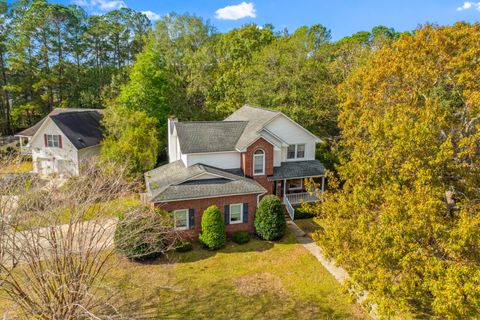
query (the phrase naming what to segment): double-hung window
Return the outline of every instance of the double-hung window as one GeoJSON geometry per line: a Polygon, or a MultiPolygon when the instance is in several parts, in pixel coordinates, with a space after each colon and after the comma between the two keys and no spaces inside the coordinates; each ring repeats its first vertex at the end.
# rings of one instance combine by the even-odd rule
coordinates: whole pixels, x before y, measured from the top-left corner
{"type": "Polygon", "coordinates": [[[254,152],[253,159],[254,175],[263,175],[265,172],[265,155],[263,150],[257,150],[254,152]]]}
{"type": "Polygon", "coordinates": [[[187,230],[189,227],[189,210],[187,209],[183,209],[179,210],[175,210],[173,213],[174,217],[174,228],[177,230],[187,230]]]}
{"type": "Polygon", "coordinates": [[[288,188],[288,190],[301,190],[303,187],[303,180],[301,179],[290,179],[292,180],[287,180],[288,188]]]}
{"type": "Polygon", "coordinates": [[[47,134],[46,137],[47,147],[54,147],[59,148],[60,146],[60,140],[59,135],[53,135],[47,134]]]}
{"type": "Polygon", "coordinates": [[[241,203],[239,204],[230,204],[230,224],[242,223],[243,221],[242,216],[243,208],[243,204],[241,203]]]}
{"type": "Polygon", "coordinates": [[[289,145],[287,151],[287,159],[301,159],[305,158],[305,144],[291,144],[293,145],[289,145]]]}

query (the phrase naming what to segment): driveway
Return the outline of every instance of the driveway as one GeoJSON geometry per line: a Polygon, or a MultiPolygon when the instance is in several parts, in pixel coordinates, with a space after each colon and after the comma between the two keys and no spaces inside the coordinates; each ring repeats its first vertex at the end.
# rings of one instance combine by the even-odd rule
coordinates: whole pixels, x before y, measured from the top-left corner
{"type": "Polygon", "coordinates": [[[13,257],[5,257],[5,265],[12,264],[14,258],[21,261],[26,255],[26,250],[34,249],[39,251],[42,259],[47,258],[56,252],[61,251],[58,247],[64,245],[63,240],[70,240],[67,245],[69,252],[78,253],[95,250],[101,251],[113,246],[113,237],[118,218],[109,218],[111,219],[93,220],[71,224],[67,224],[15,232],[10,229],[10,234],[6,233],[0,237],[0,241],[4,241],[3,245],[7,247],[9,252],[18,252],[13,257]],[[70,233],[74,233],[74,237],[70,239],[70,233]]]}

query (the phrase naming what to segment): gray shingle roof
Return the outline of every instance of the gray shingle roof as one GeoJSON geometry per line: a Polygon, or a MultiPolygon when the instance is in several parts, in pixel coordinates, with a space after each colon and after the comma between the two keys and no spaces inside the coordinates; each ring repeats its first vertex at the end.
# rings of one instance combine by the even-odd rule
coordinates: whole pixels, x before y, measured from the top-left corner
{"type": "Polygon", "coordinates": [[[196,164],[189,167],[185,167],[182,161],[178,160],[145,173],[145,178],[147,185],[147,189],[151,201],[165,201],[212,197],[225,196],[239,194],[259,194],[267,191],[254,180],[241,176],[213,167],[202,164],[196,164]],[[202,179],[198,178],[203,174],[211,175],[215,178],[207,179],[202,179]]]}
{"type": "Polygon", "coordinates": [[[96,110],[91,111],[83,111],[63,112],[56,115],[50,115],[50,117],[59,128],[72,143],[75,147],[78,150],[92,146],[98,145],[103,139],[103,131],[101,122],[102,114],[96,110]]]}
{"type": "Polygon", "coordinates": [[[244,121],[232,121],[228,122],[222,121],[209,121],[207,122],[179,122],[175,124],[179,140],[180,148],[183,154],[210,152],[235,151],[235,147],[244,130],[248,123],[244,121]]]}
{"type": "Polygon", "coordinates": [[[318,160],[309,160],[307,161],[302,161],[282,162],[280,167],[274,167],[274,174],[268,178],[269,181],[280,180],[284,179],[309,177],[316,176],[321,176],[325,174],[325,170],[323,164],[318,160]]]}
{"type": "Polygon", "coordinates": [[[260,136],[259,131],[270,121],[281,113],[281,112],[275,110],[271,110],[245,105],[236,111],[224,120],[225,122],[236,121],[247,121],[248,123],[244,131],[244,133],[238,140],[236,147],[237,149],[242,150],[249,146],[254,140],[260,136]]]}
{"type": "Polygon", "coordinates": [[[62,113],[74,112],[91,111],[95,111],[101,113],[102,113],[102,110],[96,109],[92,109],[70,108],[56,108],[45,117],[33,126],[22,131],[16,134],[18,136],[32,137],[37,131],[48,117],[58,115],[62,113]]]}

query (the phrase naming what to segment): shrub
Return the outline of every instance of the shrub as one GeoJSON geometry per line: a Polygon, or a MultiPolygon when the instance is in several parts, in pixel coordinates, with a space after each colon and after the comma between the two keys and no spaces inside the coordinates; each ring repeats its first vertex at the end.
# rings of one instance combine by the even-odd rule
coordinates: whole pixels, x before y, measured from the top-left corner
{"type": "Polygon", "coordinates": [[[295,209],[295,214],[294,218],[297,219],[305,219],[314,217],[314,214],[302,207],[298,207],[296,208],[295,209]]]}
{"type": "Polygon", "coordinates": [[[284,211],[279,198],[273,195],[267,195],[261,200],[257,209],[254,223],[257,234],[262,238],[266,240],[275,240],[280,238],[284,235],[286,226],[284,211]]]}
{"type": "Polygon", "coordinates": [[[234,242],[238,244],[243,244],[247,243],[250,240],[248,232],[244,231],[235,231],[232,238],[233,242],[234,242]]]}
{"type": "Polygon", "coordinates": [[[19,196],[18,205],[21,211],[27,211],[32,212],[45,211],[49,207],[56,207],[53,203],[56,199],[54,197],[49,191],[41,189],[41,190],[37,189],[25,194],[22,194],[19,196]]]}
{"type": "Polygon", "coordinates": [[[192,244],[188,241],[180,240],[179,242],[178,240],[175,246],[176,247],[175,249],[176,251],[181,253],[191,251],[193,248],[192,244]]]}
{"type": "Polygon", "coordinates": [[[123,255],[130,259],[139,260],[146,260],[158,257],[164,253],[175,248],[176,240],[176,234],[168,223],[164,222],[160,214],[147,208],[139,208],[137,207],[125,214],[121,214],[119,218],[114,235],[114,242],[116,250],[123,255]]]}
{"type": "Polygon", "coordinates": [[[201,232],[199,236],[199,240],[210,250],[214,250],[222,248],[226,242],[226,235],[224,223],[219,209],[215,206],[209,206],[203,213],[201,223],[201,232]]]}

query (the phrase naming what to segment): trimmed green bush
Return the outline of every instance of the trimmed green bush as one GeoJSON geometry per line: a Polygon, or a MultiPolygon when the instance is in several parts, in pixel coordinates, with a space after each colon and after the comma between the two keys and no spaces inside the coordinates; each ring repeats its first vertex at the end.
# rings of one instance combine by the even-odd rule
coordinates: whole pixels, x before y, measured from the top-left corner
{"type": "Polygon", "coordinates": [[[249,242],[250,238],[248,232],[244,231],[237,231],[235,232],[234,232],[232,237],[232,241],[238,244],[244,244],[248,242],[249,242]]]}
{"type": "Polygon", "coordinates": [[[176,251],[181,253],[191,251],[193,248],[192,244],[188,241],[181,240],[176,243],[176,251]]]}
{"type": "Polygon", "coordinates": [[[224,222],[220,210],[214,205],[207,208],[203,213],[201,223],[201,232],[199,236],[201,243],[211,250],[216,250],[221,248],[225,246],[226,240],[226,235],[224,222]]]}
{"type": "Polygon", "coordinates": [[[275,240],[281,238],[285,233],[286,223],[284,210],[282,206],[281,202],[279,198],[273,195],[268,195],[263,197],[259,204],[256,212],[254,224],[255,226],[256,232],[262,239],[269,240],[275,240]]]}
{"type": "Polygon", "coordinates": [[[295,208],[295,213],[294,218],[297,219],[305,219],[314,217],[314,214],[308,211],[302,207],[299,207],[295,208]]]}
{"type": "Polygon", "coordinates": [[[168,251],[173,249],[175,244],[175,233],[171,227],[165,224],[158,213],[144,208],[141,209],[135,208],[128,213],[119,215],[119,221],[117,224],[114,235],[114,242],[116,250],[121,254],[130,259],[137,260],[148,260],[156,258],[168,251]]]}

